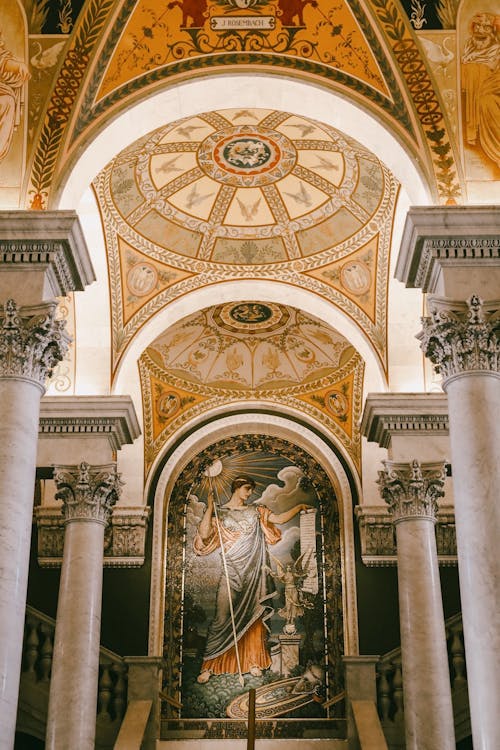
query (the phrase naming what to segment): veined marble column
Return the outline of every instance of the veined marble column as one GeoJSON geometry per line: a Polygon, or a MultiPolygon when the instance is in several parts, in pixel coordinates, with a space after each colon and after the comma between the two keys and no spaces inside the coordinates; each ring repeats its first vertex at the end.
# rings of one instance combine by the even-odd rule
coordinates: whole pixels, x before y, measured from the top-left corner
{"type": "Polygon", "coordinates": [[[8,300],[0,310],[0,402],[2,406],[0,425],[0,703],[0,750],[11,750],[14,744],[26,601],[35,479],[40,399],[45,389],[45,383],[53,368],[64,356],[68,347],[69,339],[65,332],[65,323],[55,319],[57,302],[19,309],[13,300],[8,300]]]}
{"type": "Polygon", "coordinates": [[[472,731],[475,750],[496,750],[500,745],[500,561],[498,550],[500,535],[500,463],[499,456],[500,434],[500,301],[484,303],[477,295],[472,295],[467,303],[454,303],[438,297],[429,297],[430,317],[423,319],[423,331],[419,335],[423,351],[443,376],[443,387],[448,396],[450,440],[455,502],[455,516],[459,573],[472,731]]]}
{"type": "Polygon", "coordinates": [[[396,531],[398,567],[398,578],[406,744],[406,750],[455,750],[454,723],[443,611],[438,566],[435,532],[437,498],[444,495],[445,464],[421,464],[415,460],[411,464],[384,461],[385,470],[379,472],[379,483],[382,496],[388,504],[396,531]]]}
{"type": "Polygon", "coordinates": [[[58,490],[56,497],[62,500],[66,528],[57,615],[49,699],[46,745],[47,750],[60,750],[74,748],[80,750],[94,750],[98,683],[104,540],[104,531],[114,504],[119,496],[121,483],[114,464],[92,467],[82,462],[79,467],[56,467],[55,480],[58,490]]]}

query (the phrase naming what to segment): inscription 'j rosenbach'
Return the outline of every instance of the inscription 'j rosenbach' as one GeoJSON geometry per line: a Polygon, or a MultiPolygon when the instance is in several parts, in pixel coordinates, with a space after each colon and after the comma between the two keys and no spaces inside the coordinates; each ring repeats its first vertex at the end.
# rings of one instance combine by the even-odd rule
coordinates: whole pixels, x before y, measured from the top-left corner
{"type": "Polygon", "coordinates": [[[229,17],[219,17],[221,16],[211,18],[211,29],[215,31],[231,29],[249,30],[258,29],[273,30],[275,27],[275,16],[251,16],[229,17]]]}

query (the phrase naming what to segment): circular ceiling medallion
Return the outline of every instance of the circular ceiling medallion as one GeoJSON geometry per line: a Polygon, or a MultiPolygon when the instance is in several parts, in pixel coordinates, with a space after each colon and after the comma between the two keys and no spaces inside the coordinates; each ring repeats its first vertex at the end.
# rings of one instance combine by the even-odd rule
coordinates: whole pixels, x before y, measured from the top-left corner
{"type": "Polygon", "coordinates": [[[147,295],[156,287],[158,280],[158,275],[156,269],[150,264],[146,262],[136,263],[128,272],[127,277],[127,286],[129,290],[134,296],[141,297],[147,295]]]}
{"type": "Polygon", "coordinates": [[[241,187],[256,187],[273,183],[283,178],[294,168],[298,155],[291,141],[282,134],[264,127],[240,126],[228,128],[211,135],[202,142],[198,150],[198,163],[205,173],[214,179],[225,184],[241,187]]]}
{"type": "Polygon", "coordinates": [[[363,261],[357,260],[346,263],[342,266],[340,274],[340,279],[343,286],[351,293],[359,296],[364,294],[370,289],[371,283],[371,276],[369,267],[363,261]]]}
{"type": "Polygon", "coordinates": [[[230,303],[215,309],[213,316],[214,322],[221,328],[234,333],[252,334],[273,332],[287,323],[289,318],[289,313],[287,309],[277,304],[256,302],[250,302],[230,303]]]}

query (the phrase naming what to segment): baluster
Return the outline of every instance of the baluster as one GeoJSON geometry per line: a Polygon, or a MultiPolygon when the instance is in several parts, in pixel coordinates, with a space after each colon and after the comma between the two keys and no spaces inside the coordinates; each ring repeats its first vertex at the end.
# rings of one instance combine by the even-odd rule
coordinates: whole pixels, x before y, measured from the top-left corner
{"type": "Polygon", "coordinates": [[[109,710],[110,706],[113,683],[110,673],[110,664],[103,664],[101,667],[101,674],[98,687],[98,717],[108,721],[111,719],[109,710]]]}
{"type": "Polygon", "coordinates": [[[36,665],[38,658],[38,649],[40,642],[38,631],[38,621],[27,617],[27,635],[25,639],[24,650],[24,654],[25,672],[27,677],[35,681],[37,677],[36,669],[36,665]]]}
{"type": "Polygon", "coordinates": [[[461,634],[462,625],[460,624],[452,628],[452,637],[450,647],[450,651],[452,659],[452,664],[454,673],[453,686],[454,688],[466,684],[467,680],[465,674],[465,657],[463,644],[461,634]]]}
{"type": "Polygon", "coordinates": [[[121,662],[114,662],[111,668],[116,680],[114,688],[114,709],[116,718],[121,720],[125,712],[126,704],[126,694],[127,690],[126,679],[126,665],[121,662]]]}
{"type": "Polygon", "coordinates": [[[378,691],[379,701],[379,709],[382,722],[386,722],[389,720],[389,716],[391,704],[390,687],[387,673],[391,671],[391,666],[386,663],[379,663],[378,669],[379,673],[378,691]]]}
{"type": "Polygon", "coordinates": [[[41,623],[40,628],[41,636],[42,634],[44,640],[40,649],[40,682],[49,682],[52,664],[53,644],[53,637],[54,631],[53,627],[45,623],[41,623]]]}
{"type": "Polygon", "coordinates": [[[403,694],[403,683],[401,665],[401,659],[395,659],[392,663],[394,667],[394,673],[392,682],[393,688],[393,699],[395,707],[394,720],[396,722],[402,721],[404,717],[403,694]]]}

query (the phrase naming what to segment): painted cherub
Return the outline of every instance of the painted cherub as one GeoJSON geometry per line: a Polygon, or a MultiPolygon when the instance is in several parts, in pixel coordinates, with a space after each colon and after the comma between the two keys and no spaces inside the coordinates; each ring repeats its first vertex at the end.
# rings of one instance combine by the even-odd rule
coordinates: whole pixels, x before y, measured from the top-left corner
{"type": "Polygon", "coordinates": [[[292,564],[288,563],[285,567],[277,558],[271,556],[276,566],[276,571],[266,566],[266,569],[273,578],[284,585],[285,605],[278,610],[278,614],[286,621],[282,631],[290,635],[296,633],[295,620],[304,614],[305,609],[311,608],[311,603],[306,600],[302,594],[302,583],[308,574],[308,569],[309,557],[304,562],[305,552],[292,564]]]}

